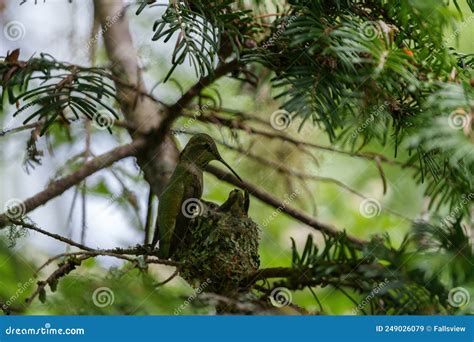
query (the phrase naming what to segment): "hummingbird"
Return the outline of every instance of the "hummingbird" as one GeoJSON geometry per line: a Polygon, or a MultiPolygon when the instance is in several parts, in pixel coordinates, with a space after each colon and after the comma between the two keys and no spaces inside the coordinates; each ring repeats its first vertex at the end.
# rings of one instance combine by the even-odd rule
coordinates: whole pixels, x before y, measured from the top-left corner
{"type": "Polygon", "coordinates": [[[158,213],[153,239],[151,245],[153,249],[159,240],[158,254],[160,258],[169,258],[175,253],[178,247],[185,237],[187,232],[189,221],[194,217],[198,215],[203,208],[203,204],[200,200],[203,190],[203,172],[205,167],[212,161],[216,160],[222,162],[241,182],[242,180],[236,172],[222,158],[213,139],[208,134],[200,133],[193,136],[189,141],[181,153],[176,167],[167,185],[159,198],[158,213]]]}
{"type": "Polygon", "coordinates": [[[244,195],[237,189],[235,189],[230,192],[228,199],[218,208],[219,211],[224,212],[230,212],[233,216],[242,217],[247,217],[249,208],[249,194],[247,190],[245,190],[244,195]]]}

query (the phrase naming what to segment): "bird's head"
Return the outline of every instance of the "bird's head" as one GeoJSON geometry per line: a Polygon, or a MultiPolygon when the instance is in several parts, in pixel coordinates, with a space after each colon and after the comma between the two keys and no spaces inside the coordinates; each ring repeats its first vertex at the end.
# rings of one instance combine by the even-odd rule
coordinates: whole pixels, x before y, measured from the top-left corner
{"type": "Polygon", "coordinates": [[[215,142],[212,137],[204,133],[200,133],[193,136],[189,141],[185,147],[181,154],[180,159],[189,161],[197,165],[198,167],[203,168],[210,162],[214,160],[221,161],[241,182],[242,180],[238,175],[223,159],[220,154],[218,150],[215,142]]]}

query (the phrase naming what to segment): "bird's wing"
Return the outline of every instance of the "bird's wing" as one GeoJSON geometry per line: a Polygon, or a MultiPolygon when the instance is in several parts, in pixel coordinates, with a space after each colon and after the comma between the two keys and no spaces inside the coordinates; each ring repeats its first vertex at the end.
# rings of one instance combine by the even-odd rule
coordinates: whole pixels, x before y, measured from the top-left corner
{"type": "Polygon", "coordinates": [[[159,236],[160,245],[159,250],[160,257],[166,258],[169,257],[169,253],[171,242],[176,225],[176,221],[179,214],[180,214],[182,201],[184,196],[184,182],[174,182],[164,190],[160,197],[158,209],[158,213],[157,228],[159,236]]]}

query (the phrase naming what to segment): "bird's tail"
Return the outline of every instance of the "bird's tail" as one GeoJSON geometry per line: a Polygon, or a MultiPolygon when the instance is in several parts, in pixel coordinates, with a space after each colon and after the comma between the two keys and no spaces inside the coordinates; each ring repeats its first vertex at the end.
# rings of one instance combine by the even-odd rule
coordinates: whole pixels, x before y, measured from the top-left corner
{"type": "Polygon", "coordinates": [[[152,249],[154,249],[157,245],[158,243],[158,257],[162,259],[166,259],[169,257],[168,254],[169,246],[165,246],[167,245],[161,243],[162,241],[164,242],[161,238],[160,233],[159,224],[158,220],[157,220],[153,237],[151,244],[152,249]]]}
{"type": "Polygon", "coordinates": [[[153,247],[154,249],[160,239],[160,234],[158,218],[156,221],[155,228],[151,244],[152,249],[153,247]]]}

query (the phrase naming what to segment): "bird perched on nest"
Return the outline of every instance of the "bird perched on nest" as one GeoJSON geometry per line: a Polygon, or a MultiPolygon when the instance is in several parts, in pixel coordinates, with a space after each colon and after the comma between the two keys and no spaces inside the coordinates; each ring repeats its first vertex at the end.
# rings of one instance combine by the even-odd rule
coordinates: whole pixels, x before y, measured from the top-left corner
{"type": "Polygon", "coordinates": [[[200,200],[203,190],[203,171],[210,161],[216,160],[222,162],[241,182],[242,180],[237,174],[223,159],[219,153],[216,145],[214,141],[209,135],[201,133],[193,136],[189,141],[181,153],[178,163],[171,177],[169,182],[160,197],[158,209],[158,216],[152,243],[153,248],[159,240],[159,254],[160,258],[167,258],[171,257],[185,237],[188,227],[189,221],[200,214],[204,208],[204,204],[200,200]]]}

